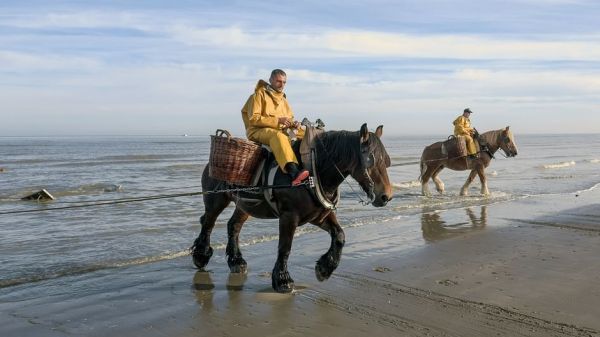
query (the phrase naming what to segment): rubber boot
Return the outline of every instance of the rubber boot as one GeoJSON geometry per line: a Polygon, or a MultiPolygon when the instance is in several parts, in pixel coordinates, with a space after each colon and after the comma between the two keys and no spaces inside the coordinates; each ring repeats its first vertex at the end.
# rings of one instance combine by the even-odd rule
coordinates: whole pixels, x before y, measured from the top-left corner
{"type": "Polygon", "coordinates": [[[287,163],[285,167],[288,174],[291,178],[292,180],[292,186],[297,186],[299,185],[305,180],[309,177],[309,173],[306,169],[301,170],[299,169],[297,164],[293,163],[287,163]]]}

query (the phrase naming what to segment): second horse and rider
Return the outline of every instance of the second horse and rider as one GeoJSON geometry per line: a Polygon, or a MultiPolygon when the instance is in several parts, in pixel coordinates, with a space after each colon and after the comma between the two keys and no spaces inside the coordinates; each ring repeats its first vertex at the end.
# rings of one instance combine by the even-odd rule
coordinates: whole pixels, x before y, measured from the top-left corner
{"type": "MultiPolygon", "coordinates": [[[[231,202],[235,203],[235,209],[227,224],[227,261],[231,273],[246,273],[247,265],[239,246],[239,233],[249,216],[264,219],[279,219],[279,240],[276,260],[271,276],[273,290],[280,292],[294,291],[294,282],[288,271],[287,264],[296,228],[310,222],[329,233],[331,240],[329,249],[315,263],[315,276],[320,281],[327,280],[339,264],[345,240],[344,232],[336,217],[336,206],[339,199],[339,187],[349,175],[358,183],[368,199],[364,203],[379,207],[385,206],[393,197],[393,189],[387,171],[392,164],[382,142],[383,126],[378,126],[375,132],[370,132],[365,122],[358,131],[324,131],[321,123],[314,125],[305,119],[302,124],[296,121],[284,91],[288,75],[283,70],[275,68],[267,81],[259,80],[252,95],[247,100],[241,111],[248,140],[234,139],[225,130],[217,130],[217,136],[212,137],[209,163],[202,173],[204,212],[200,219],[201,231],[190,249],[194,265],[203,270],[213,254],[210,237],[218,216],[231,202]],[[269,147],[267,156],[258,143],[269,147]],[[228,138],[218,137],[226,133],[228,138]]],[[[472,170],[463,191],[478,172],[482,178],[483,170],[500,147],[509,157],[518,154],[509,128],[484,133],[479,136],[469,123],[470,109],[465,109],[464,114],[455,121],[455,136],[449,141],[436,143],[426,147],[421,158],[421,180],[423,193],[427,195],[427,180],[433,179],[439,192],[443,192],[443,184],[437,175],[443,167],[472,170]]]]}

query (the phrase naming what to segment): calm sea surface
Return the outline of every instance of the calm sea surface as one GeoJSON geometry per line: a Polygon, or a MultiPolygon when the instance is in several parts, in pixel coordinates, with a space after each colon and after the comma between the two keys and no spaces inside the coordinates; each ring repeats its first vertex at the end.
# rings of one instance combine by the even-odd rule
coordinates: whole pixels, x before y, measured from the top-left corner
{"type": "MultiPolygon", "coordinates": [[[[37,210],[103,200],[153,196],[200,191],[200,179],[202,170],[208,159],[210,137],[155,137],[0,137],[0,192],[0,288],[109,268],[140,264],[184,256],[199,232],[198,219],[203,210],[201,196],[182,197],[102,206],[16,214],[6,213],[21,210],[37,210]],[[58,200],[45,203],[18,200],[23,196],[43,188],[53,194],[58,200]]],[[[337,216],[343,226],[362,227],[366,232],[375,224],[423,212],[499,203],[546,194],[571,195],[595,188],[600,184],[600,135],[520,135],[514,135],[520,152],[516,158],[505,158],[499,153],[488,169],[490,197],[480,197],[478,178],[472,185],[470,197],[459,197],[458,193],[468,173],[443,170],[440,176],[446,185],[446,195],[425,198],[420,195],[419,166],[413,164],[391,167],[388,172],[395,187],[395,197],[385,209],[360,205],[356,193],[362,194],[357,184],[351,179],[341,187],[342,197],[337,216]]],[[[423,147],[446,137],[383,137],[393,165],[418,161],[423,147]]],[[[241,240],[245,246],[277,239],[277,220],[250,219],[242,230],[241,240]]],[[[213,248],[224,248],[226,241],[226,223],[233,210],[230,206],[220,217],[212,237],[213,248]]],[[[319,230],[309,225],[299,229],[299,235],[319,230]]],[[[430,182],[430,190],[435,194],[435,187],[430,182]]]]}

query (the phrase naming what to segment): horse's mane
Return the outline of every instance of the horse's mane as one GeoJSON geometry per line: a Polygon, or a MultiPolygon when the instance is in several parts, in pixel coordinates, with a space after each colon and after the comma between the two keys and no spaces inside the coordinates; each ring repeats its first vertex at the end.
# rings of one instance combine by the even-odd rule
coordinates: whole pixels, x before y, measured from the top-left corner
{"type": "Polygon", "coordinates": [[[504,131],[504,129],[501,129],[497,130],[493,130],[485,132],[480,135],[487,143],[492,144],[496,144],[500,134],[504,131]]]}
{"type": "MultiPolygon", "coordinates": [[[[361,165],[360,140],[360,136],[358,131],[343,131],[328,131],[320,135],[317,141],[322,143],[316,146],[318,152],[323,150],[319,145],[325,146],[326,153],[320,153],[317,165],[321,167],[331,166],[332,161],[340,168],[351,169],[361,165]]],[[[371,132],[369,138],[368,142],[370,150],[376,158],[387,158],[388,156],[382,142],[376,135],[371,132]]]]}
{"type": "Polygon", "coordinates": [[[329,166],[332,164],[326,165],[327,161],[331,160],[339,166],[352,167],[360,164],[359,149],[359,133],[356,131],[327,131],[319,136],[316,142],[321,142],[321,144],[317,145],[317,151],[320,152],[318,166],[329,166]],[[321,153],[324,149],[327,153],[321,153]]]}

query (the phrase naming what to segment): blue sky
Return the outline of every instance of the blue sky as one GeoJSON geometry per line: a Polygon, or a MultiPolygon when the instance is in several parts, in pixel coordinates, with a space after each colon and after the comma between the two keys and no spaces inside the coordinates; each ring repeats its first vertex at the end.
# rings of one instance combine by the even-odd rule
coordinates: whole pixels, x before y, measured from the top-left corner
{"type": "Polygon", "coordinates": [[[471,119],[480,132],[510,125],[515,133],[600,133],[600,2],[569,0],[451,1],[93,1],[0,1],[0,136],[55,135],[146,135],[211,134],[218,128],[225,128],[240,136],[244,133],[239,111],[259,78],[266,79],[273,68],[283,68],[288,74],[287,95],[297,118],[323,119],[330,129],[357,129],[366,121],[372,129],[383,123],[386,135],[450,134],[453,120],[466,106],[475,112],[471,119]]]}

